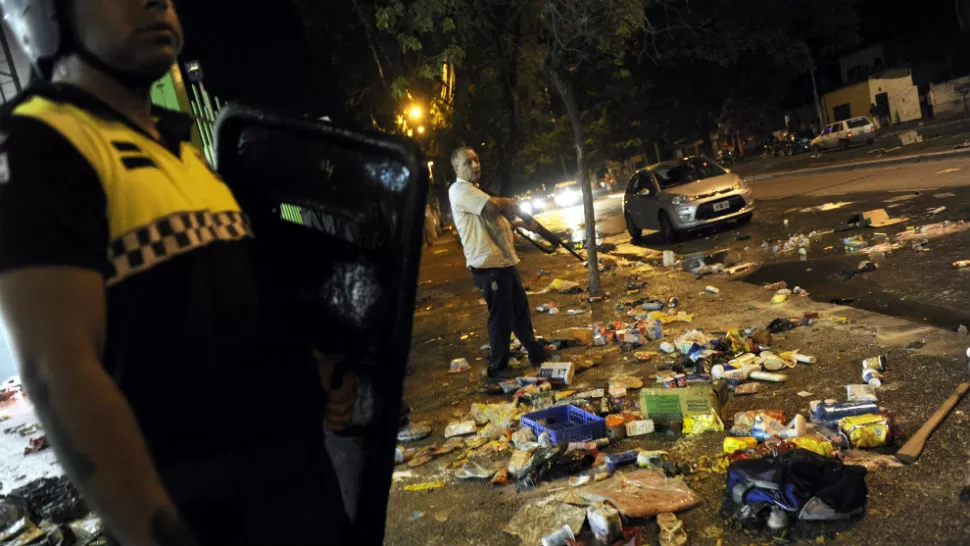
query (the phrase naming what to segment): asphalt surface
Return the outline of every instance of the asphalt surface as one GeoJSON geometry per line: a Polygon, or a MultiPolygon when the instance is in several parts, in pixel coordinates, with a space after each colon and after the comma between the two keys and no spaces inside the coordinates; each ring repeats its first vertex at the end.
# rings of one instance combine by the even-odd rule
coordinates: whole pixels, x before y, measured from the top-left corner
{"type": "MultiPolygon", "coordinates": [[[[854,298],[848,305],[950,328],[970,323],[970,295],[966,288],[966,273],[950,269],[950,262],[970,258],[970,250],[965,250],[970,234],[958,233],[934,240],[929,253],[917,253],[906,247],[888,255],[879,272],[847,278],[841,273],[852,270],[868,256],[844,253],[842,238],[860,235],[872,242],[876,232],[892,235],[907,228],[936,222],[970,220],[970,158],[903,165],[790,177],[751,183],[757,205],[753,222],[744,228],[730,223],[686,235],[677,244],[663,245],[655,233],[647,232],[643,248],[671,250],[682,256],[706,257],[706,263],[761,263],[761,267],[746,278],[755,283],[785,280],[808,289],[818,301],[854,298]],[[883,229],[850,229],[846,222],[854,215],[882,207],[892,217],[910,219],[906,222],[883,229]],[[761,248],[763,244],[783,246],[790,236],[826,230],[836,230],[814,241],[803,259],[795,253],[775,252],[761,248]],[[842,202],[844,206],[824,211],[813,207],[842,202]],[[945,205],[946,210],[933,214],[928,211],[945,205]],[[907,267],[915,261],[924,267],[907,267]]],[[[618,254],[635,257],[638,252],[626,233],[621,200],[617,194],[596,201],[598,242],[619,245],[618,254]]],[[[553,231],[580,242],[584,236],[581,206],[539,214],[536,218],[553,231]]]]}

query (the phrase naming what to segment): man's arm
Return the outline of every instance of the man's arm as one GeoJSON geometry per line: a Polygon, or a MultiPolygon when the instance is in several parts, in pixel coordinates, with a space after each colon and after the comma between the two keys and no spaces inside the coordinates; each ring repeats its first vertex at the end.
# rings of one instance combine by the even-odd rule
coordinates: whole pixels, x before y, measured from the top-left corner
{"type": "Polygon", "coordinates": [[[485,205],[484,212],[494,218],[501,214],[505,216],[511,220],[516,215],[516,200],[510,198],[490,197],[488,201],[485,205]]]}
{"type": "Polygon", "coordinates": [[[106,306],[103,278],[99,272],[80,268],[58,266],[17,269],[0,275],[0,310],[11,335],[25,387],[69,477],[103,518],[111,532],[125,545],[183,546],[196,544],[191,533],[179,517],[154,468],[131,409],[102,366],[106,329],[106,306]]]}

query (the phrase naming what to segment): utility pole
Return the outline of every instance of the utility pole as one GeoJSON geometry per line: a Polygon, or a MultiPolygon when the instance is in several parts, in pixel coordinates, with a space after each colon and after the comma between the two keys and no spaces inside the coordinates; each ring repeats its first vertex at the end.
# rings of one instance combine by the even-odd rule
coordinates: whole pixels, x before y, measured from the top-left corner
{"type": "Polygon", "coordinates": [[[825,125],[818,90],[815,73],[816,67],[813,59],[812,58],[809,72],[811,77],[814,101],[818,119],[818,126],[820,130],[825,125]]]}

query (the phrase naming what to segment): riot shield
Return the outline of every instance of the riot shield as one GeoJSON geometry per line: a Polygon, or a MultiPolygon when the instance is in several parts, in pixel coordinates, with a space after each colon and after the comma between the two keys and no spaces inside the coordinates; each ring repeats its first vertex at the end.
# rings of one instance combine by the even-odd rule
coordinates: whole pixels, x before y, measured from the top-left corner
{"type": "Polygon", "coordinates": [[[339,476],[345,508],[353,524],[353,542],[361,544],[380,544],[383,538],[404,375],[408,359],[429,171],[417,145],[407,140],[346,130],[322,121],[286,117],[246,107],[230,106],[223,110],[216,124],[216,167],[250,219],[255,234],[257,275],[265,297],[281,310],[292,341],[309,343],[323,353],[339,359],[342,371],[352,369],[360,379],[354,425],[342,436],[327,435],[327,450],[339,476]]]}

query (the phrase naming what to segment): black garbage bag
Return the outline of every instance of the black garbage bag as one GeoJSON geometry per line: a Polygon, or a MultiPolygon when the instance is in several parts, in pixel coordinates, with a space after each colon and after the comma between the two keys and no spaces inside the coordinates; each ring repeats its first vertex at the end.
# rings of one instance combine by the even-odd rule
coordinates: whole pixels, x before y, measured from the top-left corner
{"type": "Polygon", "coordinates": [[[792,330],[798,326],[797,323],[788,319],[779,318],[772,321],[767,327],[768,332],[774,334],[786,332],[792,330]]]}
{"type": "Polygon", "coordinates": [[[30,513],[38,519],[46,519],[58,524],[67,523],[82,518],[91,511],[77,490],[65,475],[58,478],[42,478],[29,483],[10,492],[9,498],[21,500],[25,502],[30,513]]]}
{"type": "Polygon", "coordinates": [[[730,504],[737,519],[749,524],[753,518],[764,524],[768,507],[777,507],[804,520],[830,520],[847,519],[862,514],[867,500],[866,469],[860,466],[843,465],[837,458],[828,458],[806,450],[797,450],[776,457],[737,461],[728,468],[726,505],[730,504]]]}

